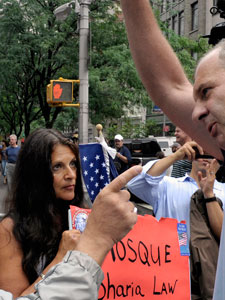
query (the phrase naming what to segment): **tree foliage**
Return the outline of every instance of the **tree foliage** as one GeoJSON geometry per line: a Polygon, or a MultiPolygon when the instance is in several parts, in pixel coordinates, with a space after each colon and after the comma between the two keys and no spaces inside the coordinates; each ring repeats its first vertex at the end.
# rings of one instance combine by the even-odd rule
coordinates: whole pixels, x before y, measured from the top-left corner
{"type": "MultiPolygon", "coordinates": [[[[65,2],[64,0],[1,0],[0,5],[0,66],[1,70],[0,77],[1,86],[0,91],[1,100],[0,105],[0,130],[3,134],[14,132],[19,136],[23,131],[27,137],[31,129],[39,126],[63,128],[73,128],[77,127],[78,112],[73,109],[51,108],[46,102],[46,87],[51,79],[56,79],[60,77],[77,79],[79,67],[79,38],[77,28],[78,15],[73,11],[64,22],[57,21],[53,13],[54,9],[65,2]]],[[[93,124],[109,122],[117,119],[126,118],[123,108],[131,108],[135,105],[149,105],[149,98],[140,80],[131,57],[124,24],[121,17],[121,10],[114,0],[94,0],[91,6],[90,15],[89,88],[89,112],[90,120],[93,124]]],[[[195,42],[183,37],[179,37],[167,29],[165,24],[160,23],[161,27],[180,59],[189,78],[192,79],[196,61],[192,58],[191,53],[196,52],[200,55],[206,51],[206,41],[195,42]]]]}
{"type": "Polygon", "coordinates": [[[133,62],[130,52],[124,24],[120,19],[121,11],[115,7],[113,1],[108,1],[108,4],[99,1],[97,10],[93,10],[92,13],[91,34],[92,34],[90,74],[90,116],[93,123],[95,124],[100,122],[104,124],[104,120],[120,119],[124,114],[123,107],[129,107],[146,103],[149,100],[147,94],[140,80],[133,62]],[[114,9],[113,12],[109,8],[114,9]]]}
{"type": "Polygon", "coordinates": [[[0,6],[1,10],[0,27],[1,38],[0,61],[1,72],[0,76],[1,84],[1,88],[0,95],[2,100],[1,105],[2,115],[4,122],[8,123],[7,131],[14,132],[19,136],[23,129],[27,136],[29,133],[32,122],[36,121],[43,116],[46,127],[51,127],[62,108],[51,109],[46,102],[46,87],[50,80],[59,76],[68,75],[68,70],[71,65],[72,57],[68,52],[68,48],[77,47],[78,39],[74,34],[74,28],[76,24],[76,20],[75,16],[68,18],[68,22],[61,24],[56,21],[53,12],[56,7],[62,3],[62,1],[26,0],[14,0],[10,1],[2,0],[0,6]]]}

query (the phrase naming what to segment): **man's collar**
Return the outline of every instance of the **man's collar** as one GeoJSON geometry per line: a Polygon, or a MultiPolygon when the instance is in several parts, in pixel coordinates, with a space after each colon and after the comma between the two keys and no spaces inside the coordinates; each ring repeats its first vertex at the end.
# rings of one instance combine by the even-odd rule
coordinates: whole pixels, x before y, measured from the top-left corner
{"type": "Polygon", "coordinates": [[[194,181],[195,183],[195,180],[189,175],[191,174],[186,173],[185,176],[177,178],[177,180],[181,182],[190,181],[194,181]]]}
{"type": "MultiPolygon", "coordinates": [[[[196,181],[187,173],[186,174],[186,175],[182,177],[176,179],[180,182],[184,182],[187,181],[195,183],[197,185],[196,181]]],[[[216,180],[215,180],[213,189],[221,191],[222,189],[222,185],[216,180]]]]}

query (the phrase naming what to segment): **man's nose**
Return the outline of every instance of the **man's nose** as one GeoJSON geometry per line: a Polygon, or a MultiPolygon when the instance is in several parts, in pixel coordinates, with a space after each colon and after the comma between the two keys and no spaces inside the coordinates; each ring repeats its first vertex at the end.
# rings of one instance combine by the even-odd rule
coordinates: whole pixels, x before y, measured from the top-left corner
{"type": "Polygon", "coordinates": [[[203,103],[197,102],[196,101],[192,114],[192,120],[195,121],[199,121],[204,120],[204,118],[208,115],[208,111],[206,107],[203,103]]]}

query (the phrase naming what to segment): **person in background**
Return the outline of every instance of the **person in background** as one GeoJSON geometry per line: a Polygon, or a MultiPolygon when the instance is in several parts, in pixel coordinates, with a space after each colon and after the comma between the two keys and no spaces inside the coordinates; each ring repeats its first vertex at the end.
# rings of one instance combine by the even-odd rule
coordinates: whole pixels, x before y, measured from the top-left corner
{"type": "MultiPolygon", "coordinates": [[[[203,154],[203,150],[196,142],[192,141],[187,143],[184,145],[174,153],[162,159],[151,161],[144,165],[142,173],[128,182],[127,187],[132,193],[153,207],[155,218],[160,219],[161,217],[176,218],[178,222],[185,220],[187,224],[188,236],[190,238],[190,220],[189,216],[190,208],[190,199],[194,192],[200,188],[199,176],[198,172],[205,173],[211,164],[213,160],[212,158],[203,158],[195,159],[195,146],[199,149],[200,153],[203,154]],[[174,162],[184,158],[185,156],[192,161],[192,168],[190,174],[186,174],[184,177],[178,178],[174,178],[169,176],[165,176],[166,171],[174,162]]],[[[219,182],[215,180],[214,188],[214,192],[225,204],[225,184],[219,182]]],[[[214,176],[219,166],[218,162],[215,160],[209,172],[213,172],[214,176]]],[[[215,205],[215,213],[218,208],[216,203],[212,203],[215,205]]]]}
{"type": "Polygon", "coordinates": [[[129,168],[132,161],[131,154],[129,150],[126,146],[123,145],[123,139],[122,135],[118,134],[114,136],[115,147],[117,151],[117,152],[116,156],[114,160],[115,165],[118,172],[120,174],[125,171],[129,168]]]}
{"type": "Polygon", "coordinates": [[[1,162],[2,172],[4,183],[5,184],[7,183],[6,174],[6,168],[7,158],[6,153],[7,145],[7,141],[5,140],[2,141],[1,157],[1,162]]]}
{"type": "MultiPolygon", "coordinates": [[[[173,177],[177,178],[185,176],[186,173],[190,173],[192,166],[191,162],[190,161],[186,159],[181,159],[183,160],[176,161],[173,166],[172,168],[171,177],[173,177]]],[[[180,144],[182,146],[187,142],[191,141],[192,140],[182,129],[177,126],[176,125],[175,132],[176,142],[180,144]]]]}
{"type": "Polygon", "coordinates": [[[204,171],[203,170],[198,172],[200,189],[195,192],[191,197],[190,210],[190,241],[189,245],[190,249],[190,260],[191,282],[192,300],[203,299],[212,299],[216,274],[218,256],[223,216],[223,204],[221,200],[215,196],[213,189],[214,189],[216,176],[215,175],[217,169],[216,165],[218,164],[215,159],[213,162],[215,169],[211,167],[211,171],[209,168],[204,171]],[[217,211],[216,209],[210,210],[209,208],[210,204],[213,208],[215,204],[221,208],[217,211]]]}
{"type": "Polygon", "coordinates": [[[156,154],[156,158],[159,159],[161,159],[165,157],[165,155],[163,151],[158,151],[156,154]]]}
{"type": "Polygon", "coordinates": [[[11,189],[12,185],[12,179],[14,174],[15,166],[20,149],[20,148],[17,144],[17,137],[15,134],[11,134],[9,137],[9,147],[7,147],[6,152],[7,162],[6,166],[6,170],[7,182],[9,190],[11,189]]]}
{"type": "Polygon", "coordinates": [[[175,153],[181,146],[179,143],[175,142],[171,145],[172,154],[173,153],[175,153]]]}
{"type": "MultiPolygon", "coordinates": [[[[141,167],[135,166],[122,174],[101,191],[98,195],[95,201],[87,221],[86,227],[79,240],[73,231],[67,231],[63,246],[65,250],[77,249],[68,251],[62,261],[51,268],[36,284],[34,288],[30,290],[31,294],[18,298],[26,300],[49,300],[62,299],[71,300],[76,299],[83,300],[90,299],[97,300],[99,288],[104,276],[100,267],[102,264],[107,254],[116,242],[120,241],[130,230],[137,221],[137,215],[134,211],[134,207],[129,201],[129,194],[126,190],[121,190],[124,186],[132,177],[137,175],[141,171],[141,167]]],[[[0,299],[5,300],[13,300],[12,294],[0,290],[0,299]]]]}
{"type": "Polygon", "coordinates": [[[195,290],[192,290],[192,299],[212,299],[216,269],[218,250],[218,245],[222,228],[223,214],[222,206],[217,199],[215,195],[225,204],[225,185],[215,180],[215,175],[219,167],[217,160],[210,158],[195,158],[196,152],[195,147],[197,147],[202,154],[202,148],[193,141],[187,143],[171,155],[156,161],[151,161],[144,166],[141,174],[131,180],[127,185],[128,189],[135,195],[153,207],[154,214],[157,219],[164,218],[174,218],[180,221],[185,220],[187,225],[187,236],[189,241],[193,241],[192,250],[194,254],[194,258],[192,266],[195,271],[192,277],[195,282],[195,290]],[[175,178],[165,175],[166,170],[175,162],[185,157],[192,160],[192,168],[190,174],[180,178],[175,178]],[[199,202],[204,204],[207,221],[196,228],[195,224],[201,220],[203,208],[198,211],[199,202]],[[194,298],[198,294],[210,296],[208,298],[194,298]],[[193,201],[191,198],[193,194],[202,189],[202,193],[195,195],[193,201]],[[196,241],[201,241],[201,238],[204,242],[199,242],[200,247],[196,247],[196,241]],[[196,234],[192,240],[191,232],[196,234]],[[209,178],[205,183],[205,176],[209,178]],[[213,233],[209,237],[209,230],[213,233]],[[194,208],[193,202],[194,200],[196,204],[194,208]],[[201,275],[201,270],[205,272],[201,275]],[[190,218],[190,209],[192,218],[190,218]],[[197,272],[198,278],[195,277],[197,272]],[[206,229],[208,223],[209,228],[206,229]]]}

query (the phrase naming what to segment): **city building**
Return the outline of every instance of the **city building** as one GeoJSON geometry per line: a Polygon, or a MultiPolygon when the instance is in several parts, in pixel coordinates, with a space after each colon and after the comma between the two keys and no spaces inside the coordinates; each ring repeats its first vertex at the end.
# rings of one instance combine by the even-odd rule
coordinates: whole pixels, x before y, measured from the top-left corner
{"type": "MultiPolygon", "coordinates": [[[[206,36],[210,34],[212,28],[219,23],[225,21],[220,15],[220,13],[215,13],[213,16],[210,12],[211,8],[217,4],[217,0],[150,0],[153,8],[158,10],[160,14],[160,19],[168,24],[168,28],[172,29],[178,35],[187,37],[194,40],[198,40],[200,36],[206,36]]],[[[173,132],[175,127],[157,106],[153,105],[151,110],[141,107],[135,107],[132,112],[128,109],[123,109],[126,113],[126,117],[130,117],[133,123],[136,124],[143,122],[148,119],[155,121],[162,130],[162,135],[168,135],[173,132]]],[[[95,125],[89,127],[89,142],[94,141],[94,137],[96,133],[95,125]]],[[[123,119],[115,120],[115,124],[123,125],[123,119]]],[[[119,0],[115,0],[118,9],[120,4],[119,0]]],[[[197,53],[192,53],[193,57],[197,60],[197,53]]],[[[122,12],[119,16],[120,20],[123,20],[122,12]]]]}
{"type": "MultiPolygon", "coordinates": [[[[172,29],[177,34],[181,36],[185,36],[189,38],[194,40],[198,40],[200,36],[210,35],[211,29],[217,24],[225,21],[218,12],[213,15],[210,13],[210,9],[217,4],[217,0],[151,0],[151,1],[153,8],[159,10],[160,15],[160,19],[168,24],[168,28],[172,29]]],[[[170,127],[170,131],[174,129],[174,127],[171,123],[169,119],[159,110],[154,106],[152,111],[147,113],[147,118],[156,121],[162,128],[166,128],[170,127]]],[[[197,60],[197,53],[192,53],[193,57],[197,60]]],[[[164,130],[163,135],[168,135],[164,130]]]]}
{"type": "Polygon", "coordinates": [[[188,37],[192,39],[198,39],[202,35],[209,35],[212,27],[218,23],[224,21],[220,17],[219,13],[212,15],[210,12],[211,7],[216,6],[217,0],[163,0],[159,1],[155,0],[156,1],[151,1],[154,7],[158,7],[160,11],[160,19],[167,22],[169,28],[173,29],[176,34],[188,37]]]}

